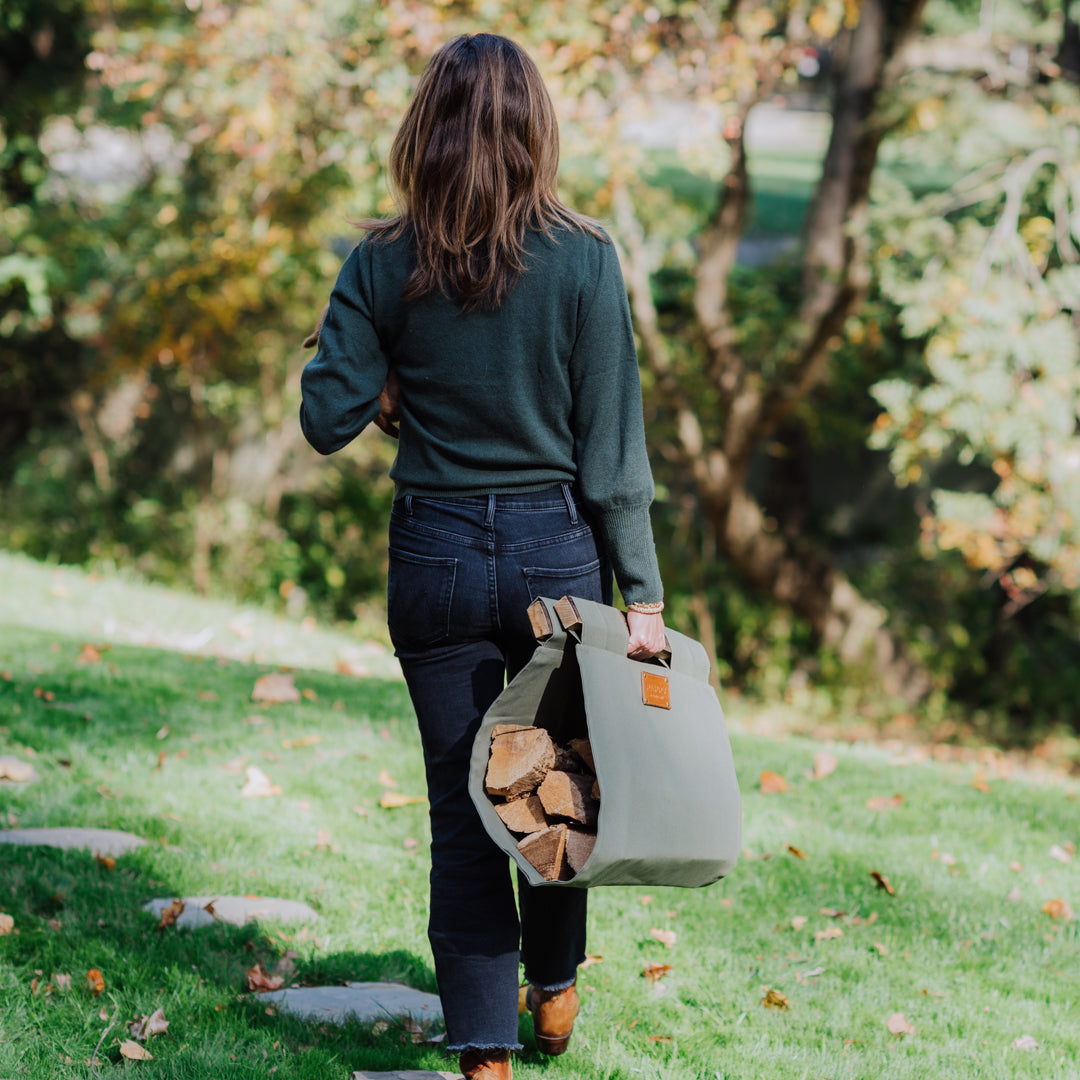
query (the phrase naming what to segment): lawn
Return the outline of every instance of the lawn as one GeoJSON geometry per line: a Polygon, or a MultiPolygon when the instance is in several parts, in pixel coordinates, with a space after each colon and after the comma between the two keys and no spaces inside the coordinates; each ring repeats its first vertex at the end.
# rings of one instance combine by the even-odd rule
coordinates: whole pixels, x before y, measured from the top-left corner
{"type": "MultiPolygon", "coordinates": [[[[296,983],[392,979],[435,990],[425,933],[427,821],[422,803],[384,810],[381,793],[422,794],[423,772],[408,697],[386,654],[347,635],[111,577],[94,579],[0,555],[0,751],[32,764],[40,779],[25,786],[0,781],[0,822],[7,826],[90,825],[131,830],[151,842],[109,866],[84,853],[0,845],[0,909],[14,924],[0,939],[0,1077],[89,1077],[91,1055],[114,1016],[98,1057],[100,1076],[346,1079],[352,1070],[450,1068],[438,1047],[414,1045],[401,1026],[315,1025],[282,1016],[245,989],[245,970],[295,953],[296,983]],[[270,924],[158,931],[145,900],[183,894],[266,894],[308,902],[321,916],[309,929],[270,924]],[[130,1020],[162,1008],[170,1029],[149,1041],[153,1061],[124,1061],[118,1050],[130,1020]],[[254,680],[288,660],[304,697],[295,704],[252,703],[254,680]],[[242,797],[245,768],[260,767],[282,793],[262,798],[242,797]],[[85,979],[90,968],[100,971],[105,989],[95,997],[85,979]]],[[[516,1077],[705,1079],[1080,1077],[1080,924],[1042,911],[1055,898],[1080,908],[1080,806],[1076,783],[976,774],[974,765],[945,765],[872,746],[760,737],[736,730],[733,742],[744,795],[744,857],[730,878],[703,890],[609,888],[592,893],[590,951],[602,958],[581,972],[584,1005],[570,1053],[552,1061],[534,1052],[526,1017],[516,1077]],[[764,769],[785,778],[786,791],[759,790],[764,769]],[[655,983],[642,976],[646,963],[671,965],[655,983]],[[913,1033],[893,1034],[887,1024],[899,1012],[913,1033]],[[653,929],[676,932],[670,947],[652,935],[653,929]],[[1039,1048],[1013,1048],[1026,1034],[1039,1048]]]]}

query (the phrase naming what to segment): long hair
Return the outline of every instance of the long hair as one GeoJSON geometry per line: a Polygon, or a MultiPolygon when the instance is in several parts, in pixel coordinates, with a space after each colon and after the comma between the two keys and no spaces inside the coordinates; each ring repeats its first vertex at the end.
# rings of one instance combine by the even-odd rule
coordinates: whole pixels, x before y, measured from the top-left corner
{"type": "Polygon", "coordinates": [[[503,36],[483,33],[459,36],[440,47],[424,70],[393,144],[388,164],[399,215],[391,219],[362,222],[375,238],[397,239],[413,227],[418,261],[403,290],[404,299],[415,299],[438,290],[455,297],[465,310],[498,307],[524,271],[524,241],[529,228],[547,233],[560,226],[603,236],[596,223],[561,204],[556,193],[559,146],[558,127],[552,103],[537,67],[520,46],[503,36]]]}

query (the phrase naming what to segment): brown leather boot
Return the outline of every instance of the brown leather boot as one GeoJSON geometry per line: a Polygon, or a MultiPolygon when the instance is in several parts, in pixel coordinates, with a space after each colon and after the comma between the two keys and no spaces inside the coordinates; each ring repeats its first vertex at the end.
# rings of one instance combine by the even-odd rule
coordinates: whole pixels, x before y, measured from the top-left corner
{"type": "Polygon", "coordinates": [[[459,1068],[466,1080],[511,1080],[510,1051],[505,1049],[478,1049],[467,1051],[459,1056],[459,1068]]]}
{"type": "Polygon", "coordinates": [[[580,1005],[575,986],[571,986],[557,991],[544,991],[530,985],[526,998],[527,1005],[533,1016],[534,1032],[537,1047],[543,1054],[558,1055],[566,1051],[580,1005]]]}

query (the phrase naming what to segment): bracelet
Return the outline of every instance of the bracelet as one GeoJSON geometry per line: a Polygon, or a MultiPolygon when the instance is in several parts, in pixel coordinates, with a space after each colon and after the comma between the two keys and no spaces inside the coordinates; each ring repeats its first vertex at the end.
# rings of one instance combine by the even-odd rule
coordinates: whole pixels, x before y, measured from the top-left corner
{"type": "Polygon", "coordinates": [[[627,610],[638,613],[651,615],[661,613],[665,606],[663,601],[655,602],[635,602],[627,605],[627,610]]]}

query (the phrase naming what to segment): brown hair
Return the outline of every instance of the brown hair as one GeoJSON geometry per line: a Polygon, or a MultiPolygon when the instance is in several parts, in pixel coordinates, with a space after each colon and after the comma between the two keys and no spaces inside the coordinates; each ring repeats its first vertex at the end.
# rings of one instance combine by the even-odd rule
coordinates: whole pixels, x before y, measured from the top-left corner
{"type": "Polygon", "coordinates": [[[390,220],[362,222],[375,238],[398,239],[412,226],[416,235],[417,263],[403,290],[404,299],[415,299],[437,290],[454,295],[465,309],[498,307],[525,268],[523,257],[526,229],[550,232],[556,225],[602,235],[596,223],[562,205],[556,194],[559,140],[553,105],[536,66],[521,47],[503,36],[481,33],[460,36],[441,46],[425,68],[393,144],[390,156],[390,174],[400,214],[390,220]]]}

